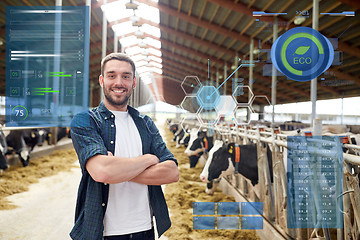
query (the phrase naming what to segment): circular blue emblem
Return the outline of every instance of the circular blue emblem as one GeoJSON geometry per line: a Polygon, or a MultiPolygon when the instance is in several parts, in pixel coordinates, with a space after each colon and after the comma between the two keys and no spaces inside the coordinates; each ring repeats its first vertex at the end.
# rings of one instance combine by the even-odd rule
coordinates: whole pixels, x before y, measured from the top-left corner
{"type": "Polygon", "coordinates": [[[329,68],[333,61],[334,55],[334,50],[329,40],[319,32],[311,28],[305,27],[297,27],[286,32],[275,41],[271,49],[271,58],[273,63],[277,69],[289,78],[298,81],[308,81],[317,77],[329,68]]]}

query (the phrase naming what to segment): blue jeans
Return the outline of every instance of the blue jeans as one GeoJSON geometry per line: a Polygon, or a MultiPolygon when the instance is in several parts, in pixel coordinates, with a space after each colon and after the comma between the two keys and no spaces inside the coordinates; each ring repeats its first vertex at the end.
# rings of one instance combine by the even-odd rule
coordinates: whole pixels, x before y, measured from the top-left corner
{"type": "Polygon", "coordinates": [[[153,240],[155,239],[154,228],[152,228],[152,229],[140,232],[133,233],[129,234],[112,236],[106,236],[105,235],[104,240],[153,240]]]}

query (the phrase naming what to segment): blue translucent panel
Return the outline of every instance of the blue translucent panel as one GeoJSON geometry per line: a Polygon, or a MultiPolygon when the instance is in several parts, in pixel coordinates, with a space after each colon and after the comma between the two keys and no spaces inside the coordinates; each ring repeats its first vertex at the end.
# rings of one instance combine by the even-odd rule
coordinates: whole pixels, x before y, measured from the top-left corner
{"type": "Polygon", "coordinates": [[[287,199],[287,222],[288,228],[343,228],[343,218],[340,210],[342,209],[342,196],[340,196],[343,191],[342,174],[343,159],[342,144],[338,137],[318,136],[310,137],[295,136],[287,138],[288,153],[287,156],[287,192],[288,190],[287,199]]]}
{"type": "Polygon", "coordinates": [[[239,229],[239,217],[217,217],[217,229],[239,229]]]}
{"type": "Polygon", "coordinates": [[[215,215],[215,202],[193,202],[193,214],[196,215],[215,215]]]}
{"type": "Polygon", "coordinates": [[[215,217],[193,217],[193,229],[196,230],[213,229],[215,229],[215,217]]]}
{"type": "Polygon", "coordinates": [[[245,217],[241,217],[241,229],[246,229],[250,230],[259,229],[263,229],[263,217],[257,216],[243,216],[245,217]]]}
{"type": "Polygon", "coordinates": [[[217,205],[217,214],[220,215],[239,215],[239,202],[218,202],[217,205]]]}
{"type": "Polygon", "coordinates": [[[6,119],[6,126],[69,126],[73,116],[78,113],[88,109],[89,103],[89,7],[83,6],[74,7],[66,6],[51,7],[47,6],[26,7],[6,6],[6,13],[6,119]]]}
{"type": "Polygon", "coordinates": [[[259,215],[263,214],[263,202],[241,202],[241,215],[259,215]]]}

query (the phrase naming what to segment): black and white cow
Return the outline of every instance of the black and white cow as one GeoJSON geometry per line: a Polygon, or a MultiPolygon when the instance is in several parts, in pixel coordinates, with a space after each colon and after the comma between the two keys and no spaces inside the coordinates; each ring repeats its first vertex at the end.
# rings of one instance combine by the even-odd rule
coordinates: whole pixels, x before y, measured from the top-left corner
{"type": "MultiPolygon", "coordinates": [[[[236,147],[234,143],[226,144],[220,140],[216,140],[213,149],[209,152],[209,156],[207,161],[199,178],[204,182],[209,182],[214,180],[218,180],[222,177],[234,174],[235,170],[250,180],[253,185],[258,184],[258,177],[257,154],[257,148],[256,144],[242,145],[238,145],[240,153],[240,158],[238,164],[235,163],[235,147],[236,147]]],[[[273,179],[272,162],[272,153],[267,145],[267,155],[269,166],[271,179],[273,179]]]]}
{"type": "Polygon", "coordinates": [[[8,166],[6,159],[6,155],[5,155],[7,151],[7,145],[5,136],[2,130],[0,130],[0,171],[5,170],[9,167],[8,166]]]}
{"type": "Polygon", "coordinates": [[[187,129],[186,128],[185,133],[182,139],[181,139],[179,144],[181,145],[185,145],[183,146],[187,147],[190,140],[190,131],[191,130],[187,129]]]}
{"type": "Polygon", "coordinates": [[[7,146],[12,148],[12,150],[8,150],[7,154],[11,154],[13,152],[17,153],[19,156],[21,162],[24,167],[29,165],[30,153],[28,149],[27,148],[24,138],[24,130],[12,130],[6,137],[7,146]]]}
{"type": "Polygon", "coordinates": [[[173,141],[176,142],[176,147],[179,148],[180,146],[180,141],[183,137],[185,133],[184,129],[181,127],[180,127],[177,132],[176,132],[174,136],[173,141]]]}
{"type": "Polygon", "coordinates": [[[43,146],[43,142],[44,142],[47,135],[47,134],[46,130],[42,129],[25,129],[23,133],[24,140],[27,146],[29,146],[31,151],[33,150],[35,146],[43,146]]]}
{"type": "Polygon", "coordinates": [[[197,134],[198,137],[190,144],[190,141],[188,147],[185,151],[185,155],[189,156],[190,162],[190,168],[194,168],[197,164],[200,158],[204,158],[202,161],[205,165],[206,159],[203,155],[203,154],[208,152],[209,151],[210,151],[213,146],[213,137],[210,137],[206,135],[206,131],[199,131],[197,134]]]}

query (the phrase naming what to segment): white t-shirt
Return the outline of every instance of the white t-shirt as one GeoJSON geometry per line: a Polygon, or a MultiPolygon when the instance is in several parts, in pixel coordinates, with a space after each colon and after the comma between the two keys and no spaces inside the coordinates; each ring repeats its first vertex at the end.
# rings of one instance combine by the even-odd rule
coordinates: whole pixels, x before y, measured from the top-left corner
{"type": "MultiPolygon", "coordinates": [[[[144,231],[148,230],[152,228],[151,214],[148,191],[148,186],[143,184],[128,181],[116,184],[110,184],[109,192],[108,205],[105,213],[104,222],[104,236],[120,235],[144,231]]],[[[112,111],[115,116],[116,135],[115,146],[115,156],[130,158],[143,155],[141,138],[137,128],[132,118],[128,112],[112,111]]]]}

